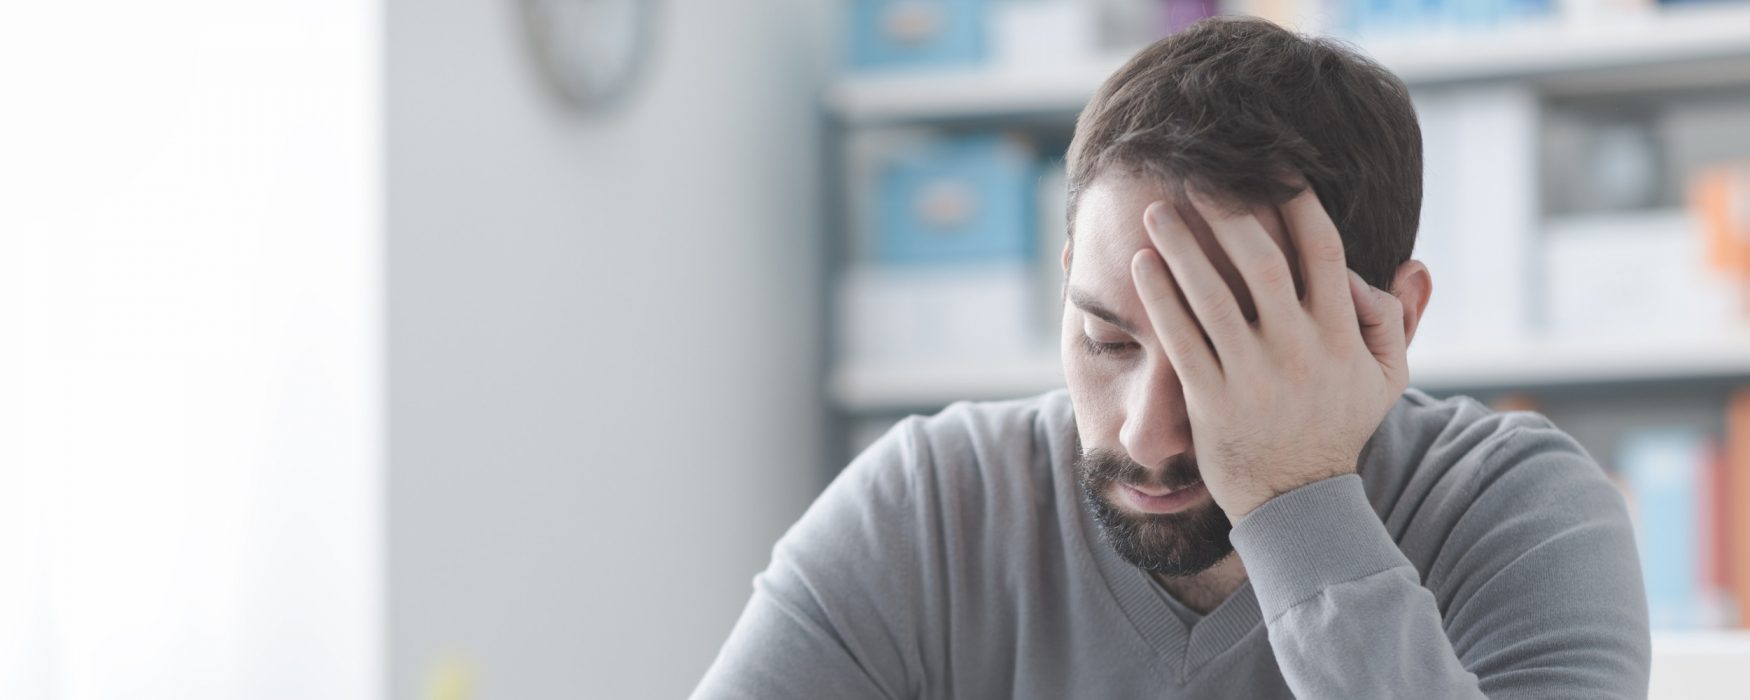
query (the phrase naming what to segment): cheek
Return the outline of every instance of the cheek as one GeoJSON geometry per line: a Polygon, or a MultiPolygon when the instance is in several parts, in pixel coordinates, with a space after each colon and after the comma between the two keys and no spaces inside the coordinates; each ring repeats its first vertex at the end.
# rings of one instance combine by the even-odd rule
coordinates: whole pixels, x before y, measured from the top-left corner
{"type": "Polygon", "coordinates": [[[1061,326],[1060,345],[1060,355],[1065,382],[1073,397],[1078,400],[1098,390],[1096,376],[1091,372],[1092,364],[1080,346],[1080,330],[1075,312],[1066,310],[1061,326]]]}
{"type": "Polygon", "coordinates": [[[1072,327],[1066,329],[1065,341],[1061,349],[1063,360],[1062,365],[1065,382],[1077,406],[1078,415],[1092,417],[1097,412],[1108,412],[1123,402],[1125,382],[1132,378],[1122,363],[1088,355],[1080,345],[1079,329],[1072,327]]]}
{"type": "Polygon", "coordinates": [[[1121,399],[1114,390],[1115,382],[1077,373],[1072,369],[1066,373],[1066,382],[1069,392],[1078,435],[1085,448],[1116,445],[1122,425],[1121,399]]]}
{"type": "Polygon", "coordinates": [[[1079,340],[1079,330],[1076,326],[1071,313],[1066,312],[1061,328],[1059,349],[1065,380],[1073,395],[1079,393],[1085,386],[1084,374],[1086,366],[1086,359],[1078,346],[1079,340]]]}

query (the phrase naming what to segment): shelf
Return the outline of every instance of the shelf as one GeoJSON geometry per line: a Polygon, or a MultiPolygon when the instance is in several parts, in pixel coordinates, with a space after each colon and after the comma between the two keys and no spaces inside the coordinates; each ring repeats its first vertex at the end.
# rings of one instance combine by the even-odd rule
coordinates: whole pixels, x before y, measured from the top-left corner
{"type": "MultiPolygon", "coordinates": [[[[1741,3],[1681,7],[1584,23],[1543,20],[1486,32],[1419,34],[1354,42],[1413,87],[1498,79],[1570,80],[1579,89],[1619,90],[1681,84],[1689,86],[1750,80],[1743,68],[1750,65],[1750,4],[1741,3]]],[[[1055,69],[972,68],[859,74],[841,78],[827,91],[827,107],[846,122],[864,124],[1003,117],[1033,114],[1071,115],[1080,109],[1098,85],[1127,59],[1127,54],[1092,58],[1055,69]]]]}
{"type": "Polygon", "coordinates": [[[832,398],[840,407],[855,412],[880,412],[943,406],[958,400],[997,400],[1034,395],[1064,386],[1061,362],[1056,354],[994,361],[892,364],[845,367],[834,373],[829,388],[832,398]]]}
{"type": "Polygon", "coordinates": [[[1652,700],[1672,699],[1699,700],[1742,697],[1742,671],[1750,662],[1750,630],[1719,630],[1687,632],[1655,632],[1652,637],[1652,674],[1649,696],[1652,700]]]}
{"type": "Polygon", "coordinates": [[[1679,338],[1669,336],[1530,339],[1514,343],[1421,347],[1412,344],[1410,351],[1412,386],[1435,391],[1455,391],[1480,388],[1537,387],[1750,376],[1750,331],[1739,329],[1710,335],[1679,338]]]}
{"type": "MultiPolygon", "coordinates": [[[[1410,351],[1412,386],[1429,391],[1447,392],[1524,387],[1547,387],[1716,378],[1750,377],[1750,328],[1688,338],[1658,337],[1621,337],[1537,339],[1487,345],[1425,347],[1412,344],[1410,351]]],[[[1054,354],[997,361],[847,366],[834,373],[830,387],[832,398],[845,410],[868,413],[942,406],[957,400],[995,400],[1028,396],[1065,386],[1059,358],[1054,354]]]]}

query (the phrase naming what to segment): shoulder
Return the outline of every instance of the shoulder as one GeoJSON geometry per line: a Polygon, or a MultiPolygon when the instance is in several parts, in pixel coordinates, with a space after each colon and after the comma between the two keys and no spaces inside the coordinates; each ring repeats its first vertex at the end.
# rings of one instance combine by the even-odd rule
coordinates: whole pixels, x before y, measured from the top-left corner
{"type": "MultiPolygon", "coordinates": [[[[1060,389],[1031,397],[997,401],[957,401],[930,415],[912,414],[900,420],[854,458],[831,482],[790,535],[792,539],[852,527],[927,525],[951,511],[963,516],[983,512],[987,504],[1040,492],[1040,479],[1051,480],[1054,456],[1072,449],[1065,442],[1074,432],[1067,390],[1060,389]]],[[[834,532],[828,539],[838,539],[843,534],[834,532]]]]}
{"type": "Polygon", "coordinates": [[[770,565],[755,584],[823,626],[863,625],[888,628],[896,639],[912,639],[921,624],[910,613],[925,601],[941,598],[945,576],[969,574],[975,563],[960,560],[952,548],[997,537],[1017,537],[1013,524],[1030,512],[1024,494],[1034,491],[1026,475],[1049,450],[1039,446],[1044,435],[1059,433],[1068,408],[1067,391],[1061,390],[1029,398],[982,402],[960,401],[930,415],[910,415],[899,421],[851,460],[775,545],[770,565]]]}
{"type": "Polygon", "coordinates": [[[1368,494],[1391,535],[1436,593],[1453,593],[1463,586],[1477,584],[1514,565],[1548,566],[1552,581],[1584,571],[1609,571],[1639,580],[1637,556],[1625,498],[1600,465],[1575,439],[1535,411],[1494,411],[1466,395],[1437,399],[1415,389],[1408,390],[1369,445],[1362,471],[1368,494]],[[1543,554],[1535,563],[1520,560],[1533,550],[1543,554]]]}
{"type": "Polygon", "coordinates": [[[1412,387],[1403,394],[1364,451],[1364,470],[1382,510],[1398,510],[1431,497],[1435,501],[1420,506],[1458,506],[1468,510],[1480,499],[1503,489],[1513,489],[1521,495],[1546,498],[1571,497],[1579,490],[1596,497],[1620,497],[1601,466],[1576,440],[1554,424],[1549,418],[1535,411],[1496,411],[1465,395],[1437,398],[1412,387]]]}
{"type": "MultiPolygon", "coordinates": [[[[1370,460],[1369,493],[1403,551],[1419,569],[1427,585],[1449,604],[1462,602],[1466,591],[1514,579],[1505,572],[1536,572],[1515,586],[1536,580],[1544,590],[1587,585],[1576,579],[1606,573],[1619,580],[1639,581],[1637,554],[1625,499],[1601,465],[1576,440],[1536,411],[1494,411],[1466,395],[1437,399],[1412,388],[1393,411],[1370,460]]],[[[1632,598],[1633,590],[1615,591],[1618,598],[1632,598]]]]}
{"type": "Polygon", "coordinates": [[[1638,555],[1625,500],[1603,468],[1578,442],[1543,415],[1533,411],[1495,411],[1467,396],[1435,399],[1412,389],[1393,411],[1393,421],[1380,432],[1369,486],[1388,528],[1435,597],[1461,660],[1500,691],[1516,682],[1506,669],[1540,668],[1547,673],[1567,673],[1575,655],[1587,657],[1578,684],[1611,677],[1624,687],[1645,687],[1648,656],[1647,616],[1638,555]]]}
{"type": "Polygon", "coordinates": [[[905,420],[920,458],[919,465],[927,471],[919,476],[944,482],[986,483],[1043,476],[1037,469],[1049,469],[1053,455],[1074,433],[1067,389],[1060,389],[1029,397],[995,401],[958,401],[929,416],[913,415],[905,420]]]}
{"type": "Polygon", "coordinates": [[[851,463],[840,477],[845,487],[879,499],[891,520],[913,522],[919,534],[933,539],[952,531],[954,538],[972,538],[1026,528],[1052,508],[1052,502],[1068,470],[1062,463],[1073,456],[1074,425],[1067,390],[1061,389],[1012,400],[955,402],[932,414],[906,416],[851,463]]]}

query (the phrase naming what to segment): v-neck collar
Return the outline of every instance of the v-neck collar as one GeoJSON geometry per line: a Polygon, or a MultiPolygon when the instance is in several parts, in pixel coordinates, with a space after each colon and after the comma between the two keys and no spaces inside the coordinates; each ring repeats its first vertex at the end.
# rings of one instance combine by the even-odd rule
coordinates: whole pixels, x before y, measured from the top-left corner
{"type": "Polygon", "coordinates": [[[1156,589],[1159,584],[1146,572],[1124,560],[1102,537],[1100,529],[1083,500],[1080,488],[1072,474],[1076,447],[1074,419],[1066,391],[1060,389],[1058,429],[1069,431],[1071,438],[1061,441],[1056,468],[1068,477],[1053,480],[1069,493],[1059,493],[1059,500],[1078,514],[1083,541],[1107,587],[1136,630],[1152,646],[1171,678],[1183,683],[1211,660],[1232,648],[1262,623],[1262,617],[1250,579],[1243,583],[1225,600],[1190,628],[1171,610],[1156,589]]]}
{"type": "MultiPolygon", "coordinates": [[[[1077,513],[1085,555],[1073,557],[1077,565],[1085,566],[1090,557],[1109,591],[1136,630],[1156,652],[1166,676],[1182,684],[1212,660],[1233,648],[1262,624],[1262,615],[1249,577],[1226,600],[1188,629],[1155,589],[1159,585],[1147,573],[1123,560],[1102,538],[1100,529],[1087,507],[1073,473],[1077,431],[1073,403],[1066,388],[1053,390],[1045,430],[1055,442],[1051,467],[1062,510],[1077,513]]],[[[1378,429],[1363,446],[1357,461],[1357,473],[1363,477],[1371,502],[1386,522],[1390,522],[1376,493],[1383,487],[1368,479],[1374,470],[1368,467],[1379,441],[1390,439],[1382,427],[1393,422],[1409,402],[1422,403],[1430,400],[1414,388],[1407,390],[1378,429]]]]}
{"type": "Polygon", "coordinates": [[[1084,506],[1080,508],[1084,537],[1102,577],[1118,602],[1139,633],[1153,648],[1177,680],[1183,682],[1209,661],[1235,646],[1263,621],[1250,579],[1243,583],[1225,600],[1190,628],[1170,609],[1156,588],[1159,584],[1146,572],[1122,559],[1112,547],[1102,539],[1098,525],[1084,506]]]}

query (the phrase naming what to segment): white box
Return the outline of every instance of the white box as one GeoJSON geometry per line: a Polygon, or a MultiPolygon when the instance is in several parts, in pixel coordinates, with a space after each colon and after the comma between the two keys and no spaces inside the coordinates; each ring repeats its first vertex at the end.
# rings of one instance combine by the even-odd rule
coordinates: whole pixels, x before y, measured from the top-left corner
{"type": "Polygon", "coordinates": [[[990,4],[994,63],[1007,69],[1019,68],[1024,69],[1035,68],[1058,69],[1084,61],[1096,53],[1098,40],[1093,5],[1082,0],[992,0],[990,4]]]}
{"type": "Polygon", "coordinates": [[[1644,336],[1649,333],[1697,336],[1737,322],[1734,313],[1735,291],[1730,279],[1708,268],[1699,224],[1687,210],[1673,209],[1569,217],[1551,221],[1544,238],[1546,317],[1551,334],[1602,337],[1644,336]]]}
{"type": "Polygon", "coordinates": [[[1538,219],[1536,141],[1540,110],[1536,93],[1521,85],[1442,88],[1420,91],[1413,96],[1422,126],[1424,146],[1423,206],[1414,258],[1427,264],[1434,289],[1412,344],[1441,346],[1480,341],[1512,342],[1527,335],[1536,324],[1533,279],[1538,219]]]}
{"type": "Polygon", "coordinates": [[[1037,318],[1035,267],[1030,260],[1006,262],[903,266],[855,265],[841,277],[837,324],[840,342],[839,357],[853,363],[957,361],[1013,357],[1038,349],[1042,340],[1037,318]]]}

